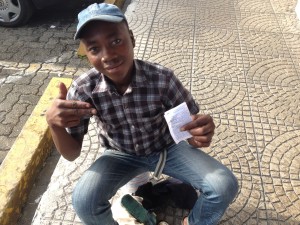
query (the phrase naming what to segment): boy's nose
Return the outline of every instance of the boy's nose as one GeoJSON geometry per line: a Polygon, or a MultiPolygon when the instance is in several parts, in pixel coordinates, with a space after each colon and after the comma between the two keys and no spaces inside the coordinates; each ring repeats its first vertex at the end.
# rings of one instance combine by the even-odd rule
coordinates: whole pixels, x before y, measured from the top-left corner
{"type": "Polygon", "coordinates": [[[110,61],[113,57],[114,59],[114,52],[111,50],[113,49],[105,48],[103,49],[102,50],[102,55],[101,59],[103,62],[110,61]]]}

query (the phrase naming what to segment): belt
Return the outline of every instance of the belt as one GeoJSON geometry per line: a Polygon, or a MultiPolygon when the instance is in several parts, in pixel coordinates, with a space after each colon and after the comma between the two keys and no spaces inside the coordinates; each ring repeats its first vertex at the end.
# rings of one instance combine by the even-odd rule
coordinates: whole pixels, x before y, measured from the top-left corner
{"type": "Polygon", "coordinates": [[[152,176],[152,178],[150,178],[150,182],[154,183],[153,184],[157,183],[160,178],[161,175],[165,165],[167,156],[167,151],[165,148],[160,154],[159,160],[157,164],[154,172],[152,176]]]}

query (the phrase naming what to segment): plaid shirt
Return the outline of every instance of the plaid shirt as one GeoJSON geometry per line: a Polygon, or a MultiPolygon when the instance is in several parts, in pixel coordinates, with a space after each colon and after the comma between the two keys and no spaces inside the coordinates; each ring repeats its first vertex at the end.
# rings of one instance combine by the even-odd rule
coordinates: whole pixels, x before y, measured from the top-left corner
{"type": "MultiPolygon", "coordinates": [[[[107,148],[125,152],[130,154],[143,155],[161,151],[166,147],[174,143],[168,129],[167,123],[164,118],[164,112],[176,106],[185,101],[187,104],[191,114],[197,114],[199,109],[191,95],[183,86],[173,73],[172,71],[160,65],[138,60],[134,60],[135,71],[133,75],[131,83],[126,91],[123,95],[119,94],[109,79],[95,69],[92,69],[75,80],[73,82],[69,90],[67,98],[71,100],[78,100],[88,102],[94,106],[97,110],[96,121],[99,128],[99,140],[102,146],[107,148]]],[[[89,118],[84,118],[78,126],[66,129],[75,138],[81,137],[88,131],[89,118]]]]}

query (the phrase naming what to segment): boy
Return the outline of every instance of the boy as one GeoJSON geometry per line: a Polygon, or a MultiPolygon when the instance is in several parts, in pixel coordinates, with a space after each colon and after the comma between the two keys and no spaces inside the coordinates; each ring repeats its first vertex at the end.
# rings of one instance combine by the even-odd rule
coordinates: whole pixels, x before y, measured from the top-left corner
{"type": "Polygon", "coordinates": [[[133,51],[135,40],[124,15],[116,6],[102,3],[91,5],[78,14],[79,21],[74,39],[80,38],[85,47],[88,60],[95,67],[74,81],[68,92],[64,84],[60,84],[60,95],[53,103],[47,112],[46,116],[57,150],[68,160],[75,160],[80,154],[83,137],[87,130],[90,116],[94,116],[100,129],[98,136],[101,144],[105,150],[102,156],[94,162],[78,181],[72,196],[74,209],[84,224],[89,225],[109,225],[118,224],[112,217],[109,201],[120,187],[136,176],[147,171],[154,171],[159,160],[160,153],[166,149],[167,155],[163,173],[190,184],[202,193],[199,197],[188,217],[184,218],[183,225],[217,224],[228,206],[234,198],[238,189],[236,178],[225,166],[203,152],[197,148],[209,146],[214,132],[215,126],[211,117],[207,115],[198,115],[198,107],[191,95],[174,75],[172,71],[160,65],[135,59],[133,51]],[[186,101],[192,116],[192,121],[181,128],[190,132],[192,137],[175,145],[164,119],[164,112],[186,101]]]}

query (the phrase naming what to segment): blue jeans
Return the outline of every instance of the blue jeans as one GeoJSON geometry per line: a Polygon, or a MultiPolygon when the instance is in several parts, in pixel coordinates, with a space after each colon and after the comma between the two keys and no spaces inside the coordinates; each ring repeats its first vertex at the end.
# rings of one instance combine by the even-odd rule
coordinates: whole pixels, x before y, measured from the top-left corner
{"type": "MultiPolygon", "coordinates": [[[[238,191],[238,186],[236,178],[229,169],[216,160],[200,150],[191,146],[186,142],[180,142],[179,144],[170,146],[167,150],[167,158],[163,173],[170,176],[190,184],[201,192],[199,197],[189,215],[188,219],[190,225],[210,225],[218,223],[226,209],[235,197],[238,191]]],[[[147,156],[136,156],[112,150],[106,150],[100,158],[95,161],[79,180],[74,190],[72,198],[75,211],[85,225],[113,225],[117,224],[113,218],[109,201],[123,185],[136,176],[147,171],[154,171],[159,158],[159,153],[153,153],[147,156]]]]}

